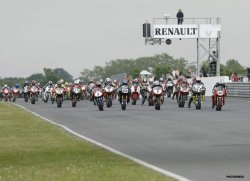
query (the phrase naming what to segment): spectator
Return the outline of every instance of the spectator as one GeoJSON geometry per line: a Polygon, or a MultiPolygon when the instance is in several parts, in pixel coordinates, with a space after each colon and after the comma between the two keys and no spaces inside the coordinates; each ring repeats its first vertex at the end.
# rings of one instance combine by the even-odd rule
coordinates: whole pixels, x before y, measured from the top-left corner
{"type": "Polygon", "coordinates": [[[180,11],[178,11],[176,16],[178,21],[178,25],[182,24],[183,22],[184,15],[181,9],[178,10],[180,11]]]}
{"type": "Polygon", "coordinates": [[[248,82],[249,79],[248,79],[247,75],[245,75],[242,80],[244,82],[248,82]]]}
{"type": "Polygon", "coordinates": [[[233,83],[234,82],[238,82],[239,81],[239,77],[237,73],[235,72],[234,72],[231,77],[233,83]]]}

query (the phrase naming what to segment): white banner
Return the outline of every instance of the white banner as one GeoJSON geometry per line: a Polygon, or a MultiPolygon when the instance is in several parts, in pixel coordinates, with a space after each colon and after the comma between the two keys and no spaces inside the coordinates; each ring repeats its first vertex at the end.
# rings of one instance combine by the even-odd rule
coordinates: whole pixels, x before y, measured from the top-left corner
{"type": "Polygon", "coordinates": [[[217,38],[218,36],[218,31],[221,31],[221,25],[217,24],[199,24],[201,25],[195,24],[176,25],[172,25],[168,24],[170,25],[154,25],[153,34],[154,32],[153,38],[159,39],[163,39],[182,38],[199,38],[197,37],[204,38],[217,38]]]}
{"type": "Polygon", "coordinates": [[[189,24],[191,25],[185,24],[187,25],[154,25],[154,38],[168,39],[175,38],[198,38],[198,25],[196,24],[189,24]]]}
{"type": "Polygon", "coordinates": [[[200,38],[217,38],[218,36],[218,31],[221,31],[221,25],[217,24],[200,24],[199,27],[200,25],[199,30],[199,34],[200,38]]]}

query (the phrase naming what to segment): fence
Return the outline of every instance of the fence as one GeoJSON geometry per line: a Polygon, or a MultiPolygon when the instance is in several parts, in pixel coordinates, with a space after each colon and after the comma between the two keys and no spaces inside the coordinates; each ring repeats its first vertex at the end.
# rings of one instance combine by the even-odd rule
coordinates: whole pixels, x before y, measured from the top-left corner
{"type": "Polygon", "coordinates": [[[231,82],[229,83],[228,81],[227,85],[228,91],[228,96],[233,97],[245,97],[250,98],[250,82],[231,82]]]}

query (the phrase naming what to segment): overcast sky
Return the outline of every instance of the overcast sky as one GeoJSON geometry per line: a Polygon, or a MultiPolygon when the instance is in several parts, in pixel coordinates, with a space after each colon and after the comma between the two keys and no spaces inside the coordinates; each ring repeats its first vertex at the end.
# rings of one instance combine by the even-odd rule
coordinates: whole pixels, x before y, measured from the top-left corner
{"type": "Polygon", "coordinates": [[[178,9],[182,9],[186,18],[220,17],[222,21],[221,62],[223,63],[232,58],[236,59],[244,66],[250,67],[250,23],[249,19],[250,13],[249,9],[250,5],[250,0],[209,0],[205,1],[201,0],[111,0],[0,0],[0,77],[7,77],[11,76],[26,77],[34,73],[42,73],[44,67],[57,68],[64,68],[75,77],[79,76],[81,71],[85,68],[92,68],[96,65],[104,66],[106,62],[116,59],[130,58],[134,59],[144,56],[151,56],[162,53],[167,53],[175,58],[183,57],[190,62],[196,61],[196,41],[184,39],[182,40],[173,40],[171,45],[149,45],[145,46],[142,36],[142,24],[148,19],[151,23],[153,17],[163,17],[164,12],[170,14],[170,18],[175,18],[178,9]]]}

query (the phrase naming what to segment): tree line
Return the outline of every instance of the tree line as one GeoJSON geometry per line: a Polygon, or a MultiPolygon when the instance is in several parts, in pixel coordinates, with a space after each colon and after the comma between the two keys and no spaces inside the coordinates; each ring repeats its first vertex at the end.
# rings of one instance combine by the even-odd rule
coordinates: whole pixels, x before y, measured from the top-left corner
{"type": "Polygon", "coordinates": [[[62,68],[57,68],[53,69],[49,68],[44,68],[43,71],[43,73],[36,73],[29,76],[25,78],[23,77],[16,77],[0,78],[0,86],[2,86],[5,84],[9,85],[7,86],[12,86],[16,84],[16,83],[23,84],[26,80],[30,82],[33,80],[35,80],[41,84],[41,85],[45,85],[49,81],[53,81],[54,83],[61,79],[62,79],[65,81],[72,82],[73,80],[73,76],[67,72],[67,71],[62,68]]]}
{"type": "MultiPolygon", "coordinates": [[[[190,76],[191,72],[196,72],[196,65],[188,63],[188,61],[183,58],[175,59],[171,56],[165,53],[147,57],[142,57],[135,59],[119,59],[113,60],[106,62],[104,66],[96,66],[92,69],[83,69],[79,78],[87,82],[91,79],[97,80],[104,79],[113,75],[121,73],[125,73],[133,77],[137,77],[141,70],[147,70],[154,74],[155,76],[160,77],[169,73],[171,73],[174,68],[178,69],[186,77],[190,76]]],[[[49,68],[44,68],[42,73],[36,73],[29,76],[30,77],[22,78],[13,77],[7,78],[0,78],[0,86],[6,84],[10,86],[16,83],[22,83],[26,80],[30,81],[35,80],[39,82],[43,85],[50,81],[56,82],[61,79],[68,82],[72,82],[74,77],[62,68],[57,68],[53,69],[49,68]]],[[[247,71],[238,61],[234,59],[229,59],[224,66],[222,63],[220,67],[221,71],[221,76],[231,76],[235,72],[238,74],[245,75],[247,71]]],[[[203,61],[200,69],[204,72],[209,73],[213,71],[214,67],[211,67],[210,61],[203,61]]]]}

